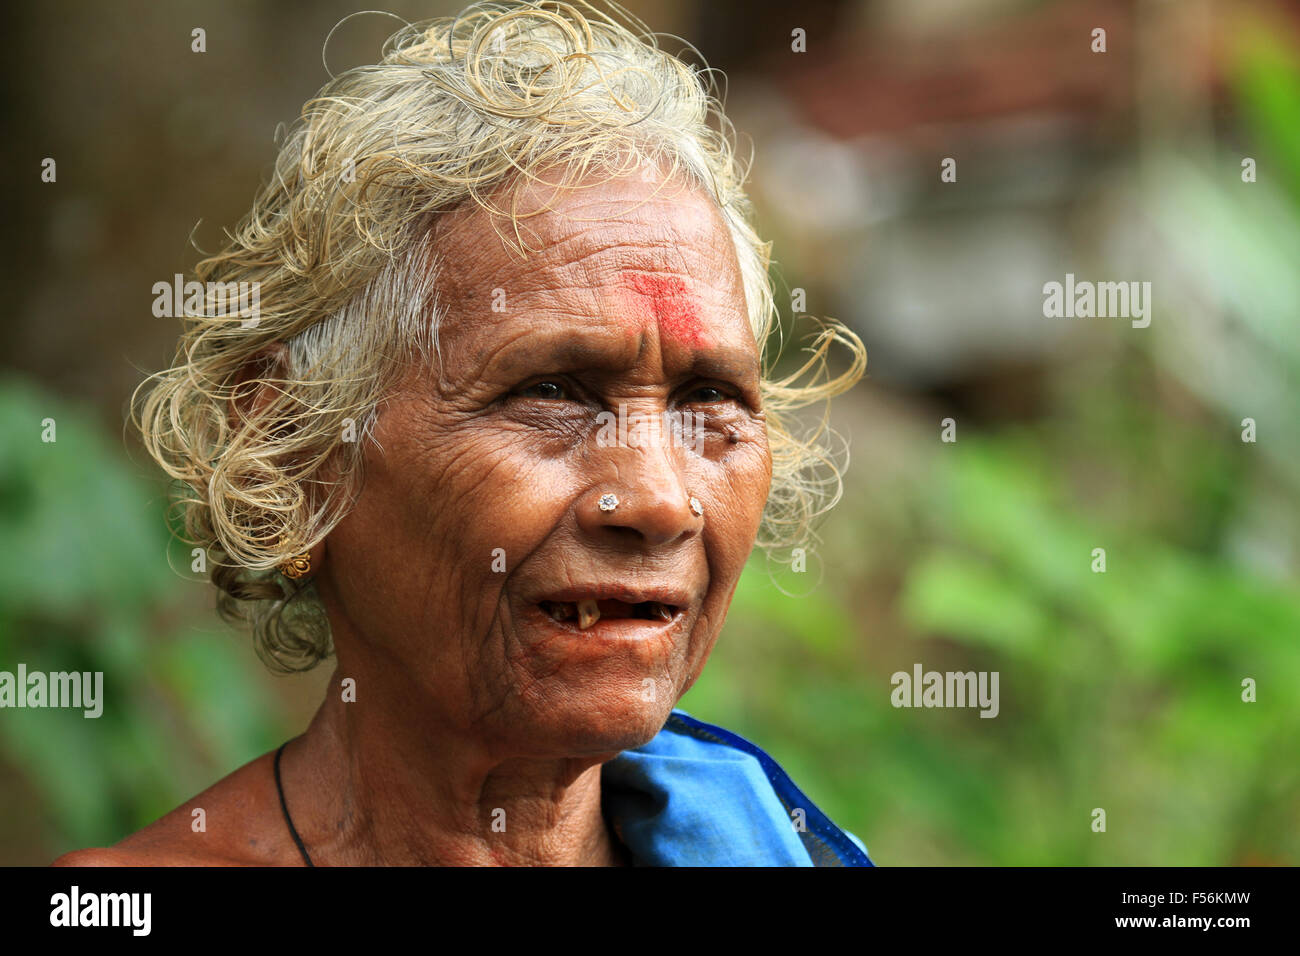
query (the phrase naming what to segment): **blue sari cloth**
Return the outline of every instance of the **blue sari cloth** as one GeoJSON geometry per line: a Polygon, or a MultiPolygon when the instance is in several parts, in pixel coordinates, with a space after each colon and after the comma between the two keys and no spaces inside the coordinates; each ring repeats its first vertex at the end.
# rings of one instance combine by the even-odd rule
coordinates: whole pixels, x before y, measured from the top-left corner
{"type": "Polygon", "coordinates": [[[832,823],[799,789],[771,757],[754,744],[722,728],[696,720],[683,711],[674,709],[663,729],[645,746],[623,752],[602,767],[602,807],[608,820],[631,853],[636,866],[874,866],[860,840],[832,823]]]}

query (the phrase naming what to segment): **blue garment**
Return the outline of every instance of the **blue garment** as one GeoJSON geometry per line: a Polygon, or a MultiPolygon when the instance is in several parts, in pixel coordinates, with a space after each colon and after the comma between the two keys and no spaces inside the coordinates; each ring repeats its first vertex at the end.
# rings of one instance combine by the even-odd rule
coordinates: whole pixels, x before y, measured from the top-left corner
{"type": "Polygon", "coordinates": [[[722,728],[699,721],[674,708],[664,728],[645,746],[621,753],[602,767],[602,806],[608,820],[631,853],[638,866],[874,866],[860,840],[833,824],[798,788],[769,755],[750,742],[722,728]]]}

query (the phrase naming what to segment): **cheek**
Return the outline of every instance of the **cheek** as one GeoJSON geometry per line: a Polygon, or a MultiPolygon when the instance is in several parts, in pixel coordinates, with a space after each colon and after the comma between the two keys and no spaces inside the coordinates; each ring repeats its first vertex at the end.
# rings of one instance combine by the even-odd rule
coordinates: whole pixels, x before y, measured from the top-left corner
{"type": "Polygon", "coordinates": [[[714,466],[716,470],[709,487],[710,500],[705,515],[705,539],[708,552],[715,599],[729,598],[752,550],[766,504],[770,484],[771,466],[766,445],[755,444],[734,450],[714,466]]]}
{"type": "Polygon", "coordinates": [[[698,679],[719,636],[740,578],[753,547],[767,499],[771,476],[771,462],[766,440],[735,449],[716,465],[717,471],[711,477],[709,510],[706,514],[705,545],[709,568],[710,592],[704,610],[705,619],[696,633],[698,643],[678,695],[684,694],[698,679]]]}
{"type": "Polygon", "coordinates": [[[559,493],[567,483],[567,475],[556,462],[527,453],[515,434],[450,429],[426,443],[427,450],[414,456],[406,480],[397,482],[390,490],[402,502],[409,521],[422,529],[429,553],[437,556],[438,570],[446,579],[480,581],[502,577],[501,567],[511,571],[552,529],[563,499],[559,493]]]}
{"type": "Polygon", "coordinates": [[[444,412],[423,410],[417,415],[403,415],[375,431],[380,448],[368,450],[362,494],[353,510],[331,537],[330,543],[339,560],[340,587],[347,589],[349,601],[396,620],[421,621],[426,627],[452,620],[463,621],[471,636],[489,625],[506,578],[552,530],[562,506],[565,479],[551,462],[521,452],[522,445],[514,435],[477,430],[471,425],[432,428],[422,423],[437,420],[444,412]]]}
{"type": "Polygon", "coordinates": [[[751,537],[755,533],[769,495],[772,475],[772,461],[765,435],[759,439],[742,443],[731,450],[720,463],[723,474],[720,484],[727,509],[734,514],[737,524],[743,526],[751,537]]]}

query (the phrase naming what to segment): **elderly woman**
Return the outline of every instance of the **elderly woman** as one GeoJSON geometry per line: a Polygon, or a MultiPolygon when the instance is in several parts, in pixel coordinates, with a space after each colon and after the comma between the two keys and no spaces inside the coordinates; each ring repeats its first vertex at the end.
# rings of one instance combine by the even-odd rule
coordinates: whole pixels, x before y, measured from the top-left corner
{"type": "Polygon", "coordinates": [[[260,655],[275,669],[302,670],[333,654],[338,669],[308,730],[110,849],[78,851],[58,861],[71,864],[871,865],[861,842],[832,823],[758,746],[674,708],[705,667],[751,549],[804,541],[829,464],[814,439],[796,439],[780,412],[842,392],[862,376],[865,352],[851,332],[829,324],[801,374],[775,382],[765,377],[765,347],[775,318],[766,247],[754,232],[725,121],[701,74],[661,51],[639,24],[560,4],[495,4],[399,31],[378,63],[339,75],[312,100],[282,147],[274,175],[224,250],[196,267],[206,298],[191,304],[175,367],[150,380],[136,411],[148,449],[180,484],[189,535],[208,552],[223,614],[251,625],[260,655]],[[851,352],[850,370],[837,378],[817,377],[835,341],[851,352]],[[192,828],[194,809],[205,810],[206,831],[192,828]]]}

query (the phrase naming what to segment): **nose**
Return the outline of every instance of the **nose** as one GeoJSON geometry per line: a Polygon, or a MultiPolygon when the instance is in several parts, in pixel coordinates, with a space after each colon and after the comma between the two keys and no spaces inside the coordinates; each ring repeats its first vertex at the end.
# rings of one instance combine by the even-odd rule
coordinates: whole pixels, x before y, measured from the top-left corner
{"type": "Polygon", "coordinates": [[[585,493],[578,509],[578,521],[583,531],[595,539],[609,541],[633,541],[654,547],[661,547],[700,533],[703,517],[692,508],[702,510],[697,494],[687,489],[678,456],[673,449],[655,443],[647,447],[616,449],[612,480],[594,483],[585,493]]]}

